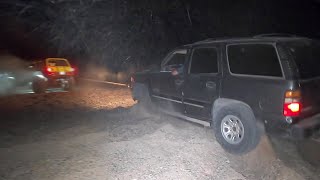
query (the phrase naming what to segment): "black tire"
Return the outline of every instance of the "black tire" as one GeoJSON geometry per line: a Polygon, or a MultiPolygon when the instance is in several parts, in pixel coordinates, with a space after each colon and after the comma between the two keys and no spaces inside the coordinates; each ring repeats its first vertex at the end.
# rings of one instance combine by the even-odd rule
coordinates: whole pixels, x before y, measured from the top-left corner
{"type": "Polygon", "coordinates": [[[139,88],[139,97],[137,97],[138,105],[146,110],[150,113],[153,114],[158,113],[158,109],[156,105],[152,102],[149,90],[150,89],[146,86],[144,85],[139,88]]]}
{"type": "Polygon", "coordinates": [[[75,79],[74,78],[70,78],[69,77],[67,86],[63,87],[63,90],[68,91],[72,91],[74,89],[75,83],[75,79]]]}
{"type": "Polygon", "coordinates": [[[149,89],[145,89],[143,95],[144,93],[144,96],[140,96],[142,97],[138,100],[138,103],[144,107],[145,108],[149,110],[153,110],[154,109],[153,107],[154,105],[151,99],[150,94],[148,90],[149,89]]]}
{"type": "Polygon", "coordinates": [[[260,140],[260,134],[258,129],[256,120],[250,108],[243,105],[230,105],[220,109],[214,117],[213,122],[213,127],[216,139],[223,148],[228,152],[232,154],[242,155],[251,151],[256,147],[260,140]],[[234,144],[229,143],[224,136],[222,131],[226,131],[221,126],[223,119],[230,117],[238,117],[237,121],[240,120],[243,130],[242,140],[234,144]]]}
{"type": "Polygon", "coordinates": [[[45,92],[47,88],[47,84],[45,80],[39,79],[35,79],[32,83],[32,88],[34,92],[35,93],[39,94],[41,93],[45,93],[45,92]]]}

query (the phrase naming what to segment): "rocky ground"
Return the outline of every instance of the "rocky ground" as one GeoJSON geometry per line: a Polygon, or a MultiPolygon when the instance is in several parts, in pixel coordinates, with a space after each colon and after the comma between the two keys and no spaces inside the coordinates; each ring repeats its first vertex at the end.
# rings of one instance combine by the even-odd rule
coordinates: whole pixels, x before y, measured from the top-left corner
{"type": "Polygon", "coordinates": [[[320,179],[320,169],[304,161],[297,152],[295,146],[287,141],[263,136],[260,145],[252,152],[243,156],[236,156],[226,153],[215,140],[211,129],[179,119],[161,114],[153,115],[141,108],[131,99],[129,89],[120,86],[94,85],[82,85],[74,93],[56,92],[39,95],[31,94],[24,94],[0,98],[0,179],[42,179],[140,179],[291,179],[320,179]]]}

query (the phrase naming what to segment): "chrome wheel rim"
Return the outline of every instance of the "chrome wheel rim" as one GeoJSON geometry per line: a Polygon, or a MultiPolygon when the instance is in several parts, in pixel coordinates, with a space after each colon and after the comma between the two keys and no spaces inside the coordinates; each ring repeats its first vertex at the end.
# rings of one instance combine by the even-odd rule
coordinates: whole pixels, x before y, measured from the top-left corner
{"type": "Polygon", "coordinates": [[[228,115],[224,117],[221,122],[221,132],[224,139],[230,144],[238,144],[243,140],[244,134],[244,127],[240,119],[240,118],[237,117],[233,115],[228,115]]]}

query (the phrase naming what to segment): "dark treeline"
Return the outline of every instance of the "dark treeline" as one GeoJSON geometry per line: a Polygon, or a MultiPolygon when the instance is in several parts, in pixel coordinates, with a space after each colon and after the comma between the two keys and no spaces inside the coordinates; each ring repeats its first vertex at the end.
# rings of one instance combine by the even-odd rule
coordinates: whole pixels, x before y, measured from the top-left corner
{"type": "Polygon", "coordinates": [[[129,62],[142,65],[147,65],[159,62],[169,49],[173,47],[207,38],[237,36],[250,36],[255,34],[276,32],[289,33],[312,37],[320,37],[319,19],[320,15],[320,3],[314,0],[250,0],[242,1],[226,0],[222,1],[206,0],[201,1],[181,0],[41,0],[4,0],[0,2],[1,33],[1,48],[7,48],[21,56],[30,57],[56,55],[70,57],[79,60],[80,64],[94,63],[116,69],[129,62]]]}

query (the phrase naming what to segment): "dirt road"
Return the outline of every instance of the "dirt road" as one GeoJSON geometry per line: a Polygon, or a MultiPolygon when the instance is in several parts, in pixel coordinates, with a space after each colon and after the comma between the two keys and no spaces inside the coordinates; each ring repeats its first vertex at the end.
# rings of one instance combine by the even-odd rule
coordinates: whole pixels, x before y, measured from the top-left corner
{"type": "Polygon", "coordinates": [[[245,156],[234,156],[225,152],[216,141],[210,129],[162,114],[152,115],[137,106],[131,99],[129,90],[123,87],[109,86],[90,86],[81,86],[76,92],[70,93],[58,92],[40,95],[30,94],[0,98],[0,117],[1,121],[0,130],[0,179],[40,179],[99,179],[219,179],[320,179],[320,170],[304,162],[297,153],[294,146],[286,141],[272,140],[264,136],[257,149],[245,156]]]}

